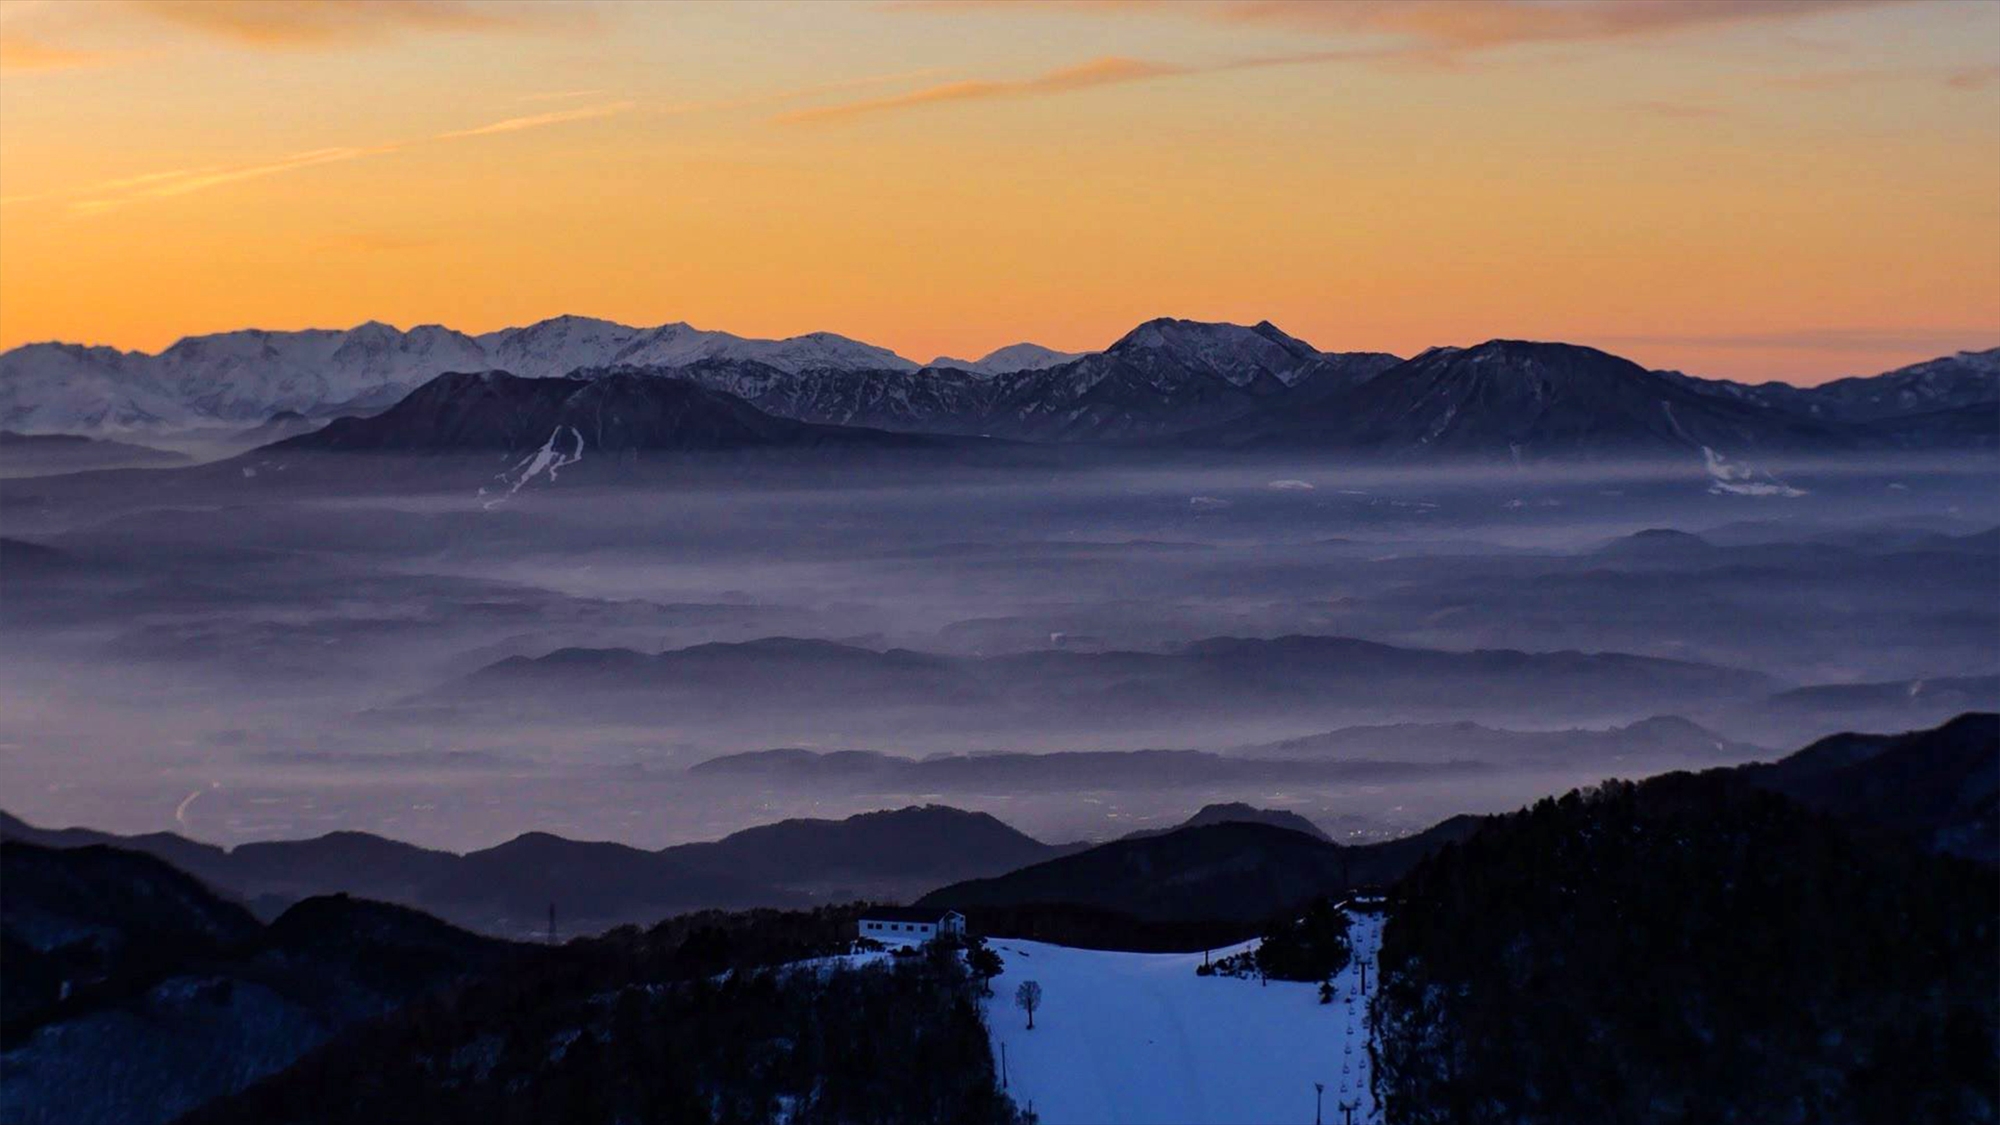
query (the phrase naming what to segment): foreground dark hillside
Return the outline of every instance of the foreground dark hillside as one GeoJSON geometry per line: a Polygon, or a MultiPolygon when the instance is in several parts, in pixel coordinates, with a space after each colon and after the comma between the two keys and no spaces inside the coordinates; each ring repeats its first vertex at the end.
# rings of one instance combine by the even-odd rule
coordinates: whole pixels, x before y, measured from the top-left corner
{"type": "Polygon", "coordinates": [[[1416,1123],[1747,1122],[1966,1122],[1995,1120],[2000,1076],[2000,892],[1990,868],[1925,852],[1898,839],[1857,831],[1726,771],[1605,785],[1493,820],[1478,835],[1423,860],[1405,879],[1383,943],[1378,1080],[1391,1120],[1416,1123]]]}
{"type": "Polygon", "coordinates": [[[1904,839],[1935,852],[2000,864],[2000,713],[1966,714],[1936,729],[1896,735],[1842,734],[1823,739],[1778,763],[1745,767],[1742,775],[1754,785],[1783,794],[1858,827],[1904,839]]]}
{"type": "Polygon", "coordinates": [[[856,911],[828,909],[806,913],[698,914],[571,944],[535,965],[435,997],[312,1055],[284,1074],[185,1118],[190,1125],[414,1122],[495,1124],[557,1122],[573,1125],[635,1121],[775,1123],[1017,1122],[1015,1110],[999,1091],[974,988],[954,953],[897,959],[871,967],[782,964],[847,949],[856,911]]]}
{"type": "Polygon", "coordinates": [[[491,971],[540,952],[477,937],[412,910],[340,896],[307,899],[267,925],[156,857],[100,846],[56,850],[10,840],[0,844],[0,926],[5,1024],[0,1039],[0,1119],[14,1125],[138,1125],[162,1121],[282,1068],[343,1029],[459,979],[491,971]]]}

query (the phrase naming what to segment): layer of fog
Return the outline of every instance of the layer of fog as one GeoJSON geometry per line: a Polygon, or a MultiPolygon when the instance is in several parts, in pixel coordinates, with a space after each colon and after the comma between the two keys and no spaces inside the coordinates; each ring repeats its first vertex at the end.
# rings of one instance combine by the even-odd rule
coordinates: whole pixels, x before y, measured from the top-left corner
{"type": "Polygon", "coordinates": [[[1206,637],[1342,636],[1432,650],[1617,651],[1769,676],[1772,690],[1661,702],[1729,742],[1728,757],[1783,751],[1835,729],[1921,725],[1990,692],[1984,682],[1834,707],[1766,702],[1787,687],[1991,677],[2000,671],[2000,544],[1973,537],[2000,522],[1992,462],[1780,467],[1783,490],[1730,491],[1698,464],[1575,470],[1365,469],[1291,461],[970,472],[863,473],[831,462],[817,476],[732,487],[713,478],[531,489],[490,511],[467,488],[435,493],[365,484],[297,495],[214,482],[151,502],[141,473],[54,487],[31,481],[0,484],[0,533],[58,553],[7,553],[0,583],[0,784],[8,809],[31,820],[130,831],[172,829],[221,843],[355,828],[461,849],[536,829],[657,846],[794,815],[829,816],[924,800],[986,810],[1047,839],[1101,837],[1172,821],[1215,799],[1295,809],[1339,833],[1367,836],[1419,827],[1455,812],[1496,810],[1600,777],[1702,763],[1616,755],[1358,778],[1162,785],[1143,774],[1086,789],[1006,788],[882,792],[787,778],[717,781],[686,773],[704,759],[787,744],[899,754],[1187,748],[1227,751],[1359,723],[1460,719],[1538,731],[1639,721],[1648,715],[1515,691],[1505,700],[1462,685],[1423,706],[1314,716],[1214,697],[1082,718],[1071,709],[1002,728],[936,707],[919,722],[844,700],[838,718],[723,694],[685,717],[614,705],[587,693],[470,703],[452,687],[495,661],[577,647],[658,651],[784,635],[971,658],[1041,650],[1165,652],[1206,637]],[[1695,532],[1703,541],[1615,541],[1652,527],[1695,532]]]}

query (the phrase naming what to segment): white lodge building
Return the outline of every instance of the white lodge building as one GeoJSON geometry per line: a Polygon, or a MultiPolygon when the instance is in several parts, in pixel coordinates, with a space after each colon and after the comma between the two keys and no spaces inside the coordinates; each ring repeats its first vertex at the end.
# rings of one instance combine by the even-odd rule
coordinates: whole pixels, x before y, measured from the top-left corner
{"type": "Polygon", "coordinates": [[[954,910],[933,908],[875,907],[863,914],[858,923],[858,937],[880,942],[891,947],[926,943],[941,935],[964,935],[966,922],[964,915],[954,910]]]}

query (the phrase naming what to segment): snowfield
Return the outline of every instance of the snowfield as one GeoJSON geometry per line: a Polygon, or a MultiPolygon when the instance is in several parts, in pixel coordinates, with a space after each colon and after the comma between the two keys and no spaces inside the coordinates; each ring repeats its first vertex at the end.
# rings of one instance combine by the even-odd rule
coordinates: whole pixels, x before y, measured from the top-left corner
{"type": "MultiPolygon", "coordinates": [[[[1314,1082],[1324,1082],[1323,1122],[1344,1125],[1343,1101],[1357,1103],[1352,1119],[1355,1123],[1380,1121],[1369,1087],[1365,999],[1358,991],[1364,962],[1372,995],[1380,916],[1354,915],[1355,962],[1335,980],[1336,1000],[1320,1005],[1316,984],[1196,976],[1203,954],[1140,954],[1087,950],[1012,939],[992,939],[989,944],[1005,961],[987,1011],[996,1065],[1005,1050],[1009,1096],[1048,1125],[1168,1123],[1310,1123],[1314,1116],[1314,1082]],[[1013,997],[1024,980],[1039,981],[1044,996],[1031,1032],[1013,997]]],[[[1211,952],[1215,958],[1250,948],[1255,942],[1211,952]]]]}

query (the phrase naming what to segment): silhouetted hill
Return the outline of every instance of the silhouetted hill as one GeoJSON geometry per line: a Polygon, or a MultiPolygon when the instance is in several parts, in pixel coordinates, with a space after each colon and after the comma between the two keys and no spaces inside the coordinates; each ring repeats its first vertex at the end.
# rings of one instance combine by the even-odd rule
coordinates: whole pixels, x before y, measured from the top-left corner
{"type": "Polygon", "coordinates": [[[1331,838],[1318,826],[1302,815],[1285,810],[1263,809],[1239,802],[1206,804],[1181,824],[1169,829],[1144,830],[1127,834],[1126,839],[1155,836],[1182,829],[1222,823],[1259,823],[1298,832],[1331,843],[1331,838]]]}
{"type": "Polygon", "coordinates": [[[1899,735],[1840,734],[1826,738],[1773,764],[1743,767],[1742,776],[1754,785],[1782,794],[1852,825],[1874,828],[1910,838],[1929,850],[2000,864],[2000,714],[1966,714],[1936,729],[1899,735]]]}
{"type": "Polygon", "coordinates": [[[668,855],[695,868],[792,887],[811,887],[832,883],[877,884],[889,881],[936,881],[962,878],[969,867],[1001,872],[1034,863],[1066,850],[1031,838],[990,815],[934,805],[862,814],[842,820],[796,819],[738,831],[717,842],[684,845],[666,850],[668,855]]]}
{"type": "Polygon", "coordinates": [[[954,907],[975,915],[982,909],[1008,909],[1034,905],[1071,905],[1118,913],[1143,922],[1258,922],[1316,896],[1342,894],[1353,888],[1391,883],[1428,851],[1472,832],[1478,824],[1473,818],[1454,818],[1415,836],[1379,844],[1345,847],[1306,833],[1263,823],[1229,821],[1182,828],[1158,835],[1124,838],[1001,876],[951,885],[924,896],[919,905],[954,907]]]}

